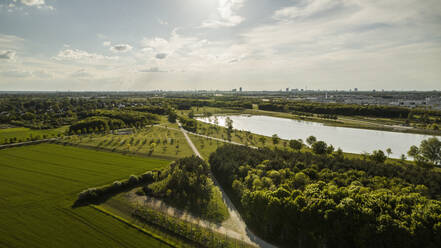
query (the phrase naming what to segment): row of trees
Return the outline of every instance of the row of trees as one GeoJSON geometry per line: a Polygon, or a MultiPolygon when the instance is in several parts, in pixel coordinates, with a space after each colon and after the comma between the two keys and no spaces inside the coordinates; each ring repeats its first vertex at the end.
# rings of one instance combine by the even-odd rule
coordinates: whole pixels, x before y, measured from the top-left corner
{"type": "MultiPolygon", "coordinates": [[[[409,162],[405,162],[365,160],[361,158],[345,158],[340,150],[336,152],[319,152],[327,149],[319,149],[313,152],[301,150],[291,151],[283,150],[255,149],[230,145],[225,145],[210,155],[211,169],[222,185],[232,193],[231,197],[236,203],[243,216],[252,229],[264,238],[282,246],[291,247],[435,247],[441,246],[441,173],[438,168],[417,166],[409,162]]],[[[300,142],[293,141],[292,144],[297,147],[300,142]]],[[[312,145],[320,143],[316,140],[312,145]]]]}
{"type": "Polygon", "coordinates": [[[118,119],[113,119],[106,117],[92,116],[94,117],[89,117],[80,121],[76,122],[76,123],[71,125],[68,132],[71,134],[84,134],[91,133],[106,132],[110,130],[118,129],[126,127],[126,125],[122,120],[118,119]]]}
{"type": "Polygon", "coordinates": [[[412,120],[420,120],[426,123],[431,123],[429,116],[436,117],[441,117],[441,111],[420,109],[413,109],[402,107],[370,105],[368,106],[352,104],[326,103],[300,102],[284,101],[277,101],[279,102],[259,103],[259,109],[271,111],[283,112],[306,113],[310,113],[319,114],[321,117],[334,119],[335,115],[354,116],[370,116],[375,117],[398,118],[408,118],[410,115],[412,120]],[[420,116],[420,118],[416,118],[416,116],[420,116]]]}
{"type": "Polygon", "coordinates": [[[138,185],[142,184],[151,183],[157,175],[159,171],[149,171],[139,176],[131,175],[127,180],[121,181],[116,181],[111,184],[100,187],[87,189],[80,192],[74,206],[78,206],[92,203],[96,203],[106,198],[114,195],[121,192],[132,188],[138,185]]]}

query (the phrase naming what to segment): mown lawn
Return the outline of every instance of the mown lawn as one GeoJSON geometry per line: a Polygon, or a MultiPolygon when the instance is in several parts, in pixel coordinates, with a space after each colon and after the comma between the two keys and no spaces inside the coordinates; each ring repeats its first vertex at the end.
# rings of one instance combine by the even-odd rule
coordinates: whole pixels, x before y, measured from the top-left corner
{"type": "Polygon", "coordinates": [[[52,138],[57,136],[59,134],[64,134],[67,129],[67,125],[59,128],[54,129],[50,129],[36,130],[28,128],[23,127],[19,127],[0,129],[0,144],[9,143],[9,139],[16,139],[12,142],[22,142],[34,139],[52,138]]]}
{"type": "Polygon", "coordinates": [[[166,245],[90,207],[70,208],[79,192],[86,188],[110,183],[116,180],[124,179],[133,174],[140,174],[148,170],[166,166],[170,161],[157,159],[136,157],[52,144],[42,144],[29,146],[5,149],[0,151],[0,247],[166,247],[166,245]]]}

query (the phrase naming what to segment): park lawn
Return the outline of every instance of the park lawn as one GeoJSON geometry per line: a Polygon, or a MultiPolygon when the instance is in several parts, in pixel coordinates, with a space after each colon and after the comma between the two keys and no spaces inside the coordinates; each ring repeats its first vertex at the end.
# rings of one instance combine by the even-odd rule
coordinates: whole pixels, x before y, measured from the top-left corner
{"type": "Polygon", "coordinates": [[[78,193],[87,188],[111,183],[116,180],[128,178],[132,174],[137,175],[156,168],[161,168],[170,163],[166,160],[137,157],[52,144],[38,145],[19,147],[0,150],[0,224],[0,247],[160,247],[160,242],[88,206],[74,209],[71,206],[76,199],[78,193]]]}
{"type": "Polygon", "coordinates": [[[47,138],[51,138],[55,137],[59,134],[63,134],[67,131],[67,126],[57,128],[53,129],[32,129],[23,127],[19,127],[0,129],[0,144],[8,143],[7,142],[7,140],[11,138],[16,138],[16,142],[22,142],[34,139],[43,139],[45,135],[47,138]]]}
{"type": "Polygon", "coordinates": [[[166,158],[172,160],[192,155],[192,151],[181,131],[171,129],[167,129],[163,127],[153,126],[138,130],[135,133],[127,135],[103,134],[95,134],[84,136],[75,136],[66,137],[63,141],[73,144],[102,148],[125,153],[133,153],[166,158]],[[154,147],[153,152],[150,152],[153,146],[154,147]],[[155,145],[151,145],[152,141],[155,145]]]}
{"type": "MultiPolygon", "coordinates": [[[[238,130],[234,129],[234,122],[233,127],[234,130],[232,134],[231,141],[256,147],[265,147],[274,148],[276,147],[281,149],[285,147],[284,140],[280,139],[279,144],[273,144],[272,137],[257,134],[245,131],[238,130]],[[263,143],[261,139],[265,140],[263,143]]],[[[203,121],[198,121],[198,128],[197,133],[200,134],[222,139],[227,141],[227,128],[224,127],[202,122],[203,121]]],[[[288,142],[286,145],[288,146],[288,142]]]]}

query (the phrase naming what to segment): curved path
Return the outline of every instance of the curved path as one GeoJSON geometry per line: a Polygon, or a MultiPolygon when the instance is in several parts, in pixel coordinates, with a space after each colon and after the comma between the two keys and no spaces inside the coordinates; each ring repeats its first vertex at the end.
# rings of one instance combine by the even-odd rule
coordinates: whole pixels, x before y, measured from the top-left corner
{"type": "MultiPolygon", "coordinates": [[[[222,194],[223,199],[228,209],[231,219],[236,225],[240,231],[244,240],[252,243],[259,247],[266,248],[275,248],[277,247],[261,239],[250,230],[247,228],[246,224],[241,217],[238,211],[230,199],[216,179],[210,171],[210,175],[214,183],[220,190],[222,194]]],[[[192,149],[195,155],[203,159],[196,147],[188,136],[187,131],[183,129],[179,121],[177,122],[189,145],[192,149]]],[[[218,140],[230,143],[235,143],[223,140],[220,139],[218,140]]],[[[216,139],[212,137],[207,136],[205,137],[216,139]]],[[[206,136],[197,134],[195,135],[202,136],[206,136]]],[[[242,144],[236,143],[239,145],[244,145],[242,144]]]]}

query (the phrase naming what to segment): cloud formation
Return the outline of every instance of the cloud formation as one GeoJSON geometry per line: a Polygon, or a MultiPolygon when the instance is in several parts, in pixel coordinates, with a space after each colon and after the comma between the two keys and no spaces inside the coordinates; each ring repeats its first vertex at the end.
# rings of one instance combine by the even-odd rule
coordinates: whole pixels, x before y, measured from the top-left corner
{"type": "Polygon", "coordinates": [[[157,53],[155,57],[157,59],[165,59],[167,56],[167,54],[165,53],[157,53]]]}
{"type": "Polygon", "coordinates": [[[237,15],[236,11],[243,7],[245,0],[219,0],[218,5],[218,19],[210,19],[203,21],[201,26],[205,28],[233,27],[241,23],[246,19],[244,17],[237,15]]]}
{"type": "Polygon", "coordinates": [[[56,57],[54,57],[55,60],[64,61],[62,60],[73,61],[91,62],[116,60],[118,59],[118,57],[110,56],[106,56],[94,53],[89,53],[89,52],[77,49],[68,49],[60,50],[56,57]]]}
{"type": "Polygon", "coordinates": [[[15,51],[9,50],[0,50],[0,60],[2,59],[7,60],[11,60],[15,59],[16,53],[15,51]]]}
{"type": "Polygon", "coordinates": [[[161,70],[157,67],[149,67],[151,68],[140,70],[138,71],[140,72],[166,72],[168,71],[161,70]]]}
{"type": "Polygon", "coordinates": [[[45,0],[20,0],[21,3],[28,6],[34,6],[45,5],[45,0]]]}
{"type": "Polygon", "coordinates": [[[127,44],[116,44],[118,45],[114,45],[110,47],[110,50],[113,52],[118,52],[122,53],[127,52],[131,50],[132,50],[132,46],[131,46],[127,44]]]}

